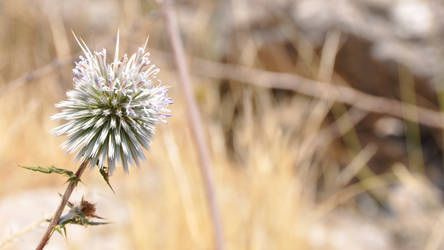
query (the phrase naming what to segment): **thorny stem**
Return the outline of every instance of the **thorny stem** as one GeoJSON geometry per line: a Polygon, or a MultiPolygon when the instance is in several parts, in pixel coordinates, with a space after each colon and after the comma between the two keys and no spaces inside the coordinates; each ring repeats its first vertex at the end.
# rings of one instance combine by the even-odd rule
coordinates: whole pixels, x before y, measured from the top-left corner
{"type": "MultiPolygon", "coordinates": [[[[75,187],[77,182],[74,180],[69,182],[69,184],[55,213],[48,227],[39,244],[36,249],[37,250],[42,250],[45,246],[49,240],[52,235],[54,226],[56,226],[65,207],[75,187]]],[[[89,162],[89,159],[82,162],[75,174],[76,178],[78,179],[80,178],[89,162]]]]}
{"type": "Polygon", "coordinates": [[[215,191],[211,173],[211,165],[210,158],[203,131],[204,131],[201,119],[195,99],[193,95],[191,83],[183,49],[183,45],[179,33],[179,31],[175,14],[169,0],[163,0],[163,10],[170,42],[173,49],[175,61],[179,72],[180,80],[186,103],[191,130],[194,141],[197,148],[200,164],[200,170],[204,184],[208,203],[213,224],[213,230],[215,241],[215,250],[225,250],[222,232],[223,232],[220,214],[217,204],[215,191]]]}

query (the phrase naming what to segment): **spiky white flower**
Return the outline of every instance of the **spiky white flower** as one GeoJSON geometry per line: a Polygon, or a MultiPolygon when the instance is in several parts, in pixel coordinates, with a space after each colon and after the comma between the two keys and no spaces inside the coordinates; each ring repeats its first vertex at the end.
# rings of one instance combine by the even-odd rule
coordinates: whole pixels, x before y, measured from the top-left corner
{"type": "Polygon", "coordinates": [[[125,171],[134,163],[139,164],[139,158],[144,159],[143,148],[148,149],[157,123],[166,119],[171,112],[166,108],[172,102],[167,93],[167,88],[161,84],[157,77],[159,70],[149,59],[150,54],[145,51],[146,45],[128,58],[126,54],[119,60],[119,37],[117,39],[113,63],[108,64],[106,58],[107,54],[105,49],[99,52],[92,53],[88,48],[83,40],[80,41],[75,37],[85,56],[80,56],[73,71],[74,90],[67,92],[67,100],[56,104],[56,108],[62,108],[61,112],[52,116],[52,119],[66,120],[66,123],[53,129],[57,136],[66,134],[70,138],[61,145],[68,152],[78,151],[77,159],[85,160],[90,159],[92,166],[98,165],[101,169],[107,161],[111,174],[120,161],[125,171]]]}

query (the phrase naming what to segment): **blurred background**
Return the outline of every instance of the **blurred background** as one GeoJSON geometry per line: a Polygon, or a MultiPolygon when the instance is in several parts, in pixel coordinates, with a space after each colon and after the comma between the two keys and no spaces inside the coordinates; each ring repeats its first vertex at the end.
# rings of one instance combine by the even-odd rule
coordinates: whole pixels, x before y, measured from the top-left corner
{"type": "MultiPolygon", "coordinates": [[[[203,118],[224,230],[223,235],[227,249],[324,249],[383,250],[444,249],[444,178],[443,139],[444,119],[440,110],[444,107],[444,4],[437,0],[217,0],[209,1],[181,0],[174,3],[191,73],[195,96],[203,118]]],[[[41,220],[54,212],[64,188],[64,177],[35,173],[22,169],[18,165],[47,166],[75,169],[78,163],[58,146],[67,138],[58,138],[49,131],[59,124],[49,118],[57,111],[53,105],[65,98],[65,92],[72,88],[72,69],[80,50],[72,36],[71,30],[84,39],[92,50],[106,49],[113,51],[117,30],[120,30],[121,53],[132,53],[150,37],[148,46],[154,63],[161,68],[160,76],[175,101],[169,122],[159,126],[146,162],[139,169],[133,168],[129,175],[118,169],[111,179],[115,194],[109,189],[95,169],[86,172],[70,201],[78,202],[82,196],[97,205],[97,214],[113,223],[96,227],[68,226],[68,240],[55,233],[46,249],[213,249],[212,229],[195,150],[189,131],[186,109],[170,47],[160,4],[151,0],[92,0],[88,1],[28,0],[1,0],[0,8],[0,249],[34,249],[47,226],[41,220]]]]}

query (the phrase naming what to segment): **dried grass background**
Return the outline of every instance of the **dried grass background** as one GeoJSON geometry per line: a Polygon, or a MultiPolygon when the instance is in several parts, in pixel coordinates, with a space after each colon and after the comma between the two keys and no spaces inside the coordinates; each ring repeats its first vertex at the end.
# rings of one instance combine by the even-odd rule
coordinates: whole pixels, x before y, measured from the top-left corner
{"type": "MultiPolygon", "coordinates": [[[[340,47],[341,33],[330,31],[321,50],[317,50],[300,36],[287,33],[286,43],[272,41],[278,38],[272,34],[252,35],[253,28],[242,30],[243,25],[251,18],[260,18],[259,6],[269,4],[265,1],[177,1],[176,6],[181,30],[191,68],[195,93],[203,119],[212,162],[227,249],[442,249],[444,215],[441,193],[420,170],[411,172],[402,161],[392,164],[380,162],[383,172],[375,174],[367,165],[382,145],[361,143],[354,127],[367,113],[362,108],[339,104],[328,97],[331,89],[327,87],[316,98],[257,86],[252,83],[205,77],[213,73],[197,66],[210,61],[306,76],[323,82],[342,81],[334,71],[335,56],[340,47]],[[298,51],[298,58],[289,54],[288,47],[298,51]]],[[[211,226],[196,155],[189,132],[184,101],[178,86],[178,81],[159,4],[153,1],[132,0],[124,1],[61,1],[3,0],[0,4],[0,166],[0,243],[25,230],[21,235],[3,245],[3,249],[34,249],[45,228],[39,220],[52,214],[64,187],[63,178],[34,174],[21,169],[17,165],[53,165],[74,170],[73,157],[62,152],[59,145],[63,140],[48,132],[58,124],[49,117],[56,112],[53,104],[64,98],[64,92],[72,87],[71,68],[79,50],[71,34],[71,29],[84,38],[90,48],[113,48],[117,28],[121,33],[121,51],[131,53],[150,36],[149,46],[154,61],[161,69],[160,78],[168,85],[175,102],[171,107],[173,115],[168,124],[159,126],[147,162],[127,175],[118,169],[111,180],[117,194],[111,192],[96,171],[87,171],[72,200],[79,200],[83,194],[98,206],[98,214],[112,221],[110,225],[86,228],[68,227],[68,241],[55,234],[46,249],[213,249],[211,226]]],[[[273,4],[279,5],[287,1],[282,0],[273,4]]]]}

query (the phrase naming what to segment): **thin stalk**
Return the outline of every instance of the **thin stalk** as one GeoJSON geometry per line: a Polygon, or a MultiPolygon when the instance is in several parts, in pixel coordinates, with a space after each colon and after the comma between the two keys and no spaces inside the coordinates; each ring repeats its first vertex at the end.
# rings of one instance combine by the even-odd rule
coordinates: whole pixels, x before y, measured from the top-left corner
{"type": "MultiPolygon", "coordinates": [[[[76,185],[76,181],[71,181],[68,186],[54,215],[48,227],[39,244],[36,249],[37,250],[41,250],[44,248],[51,237],[53,232],[53,228],[57,225],[61,215],[72,193],[76,185]]],[[[77,170],[75,174],[78,179],[80,178],[89,162],[89,159],[82,162],[82,163],[77,170]]]]}
{"type": "Polygon", "coordinates": [[[13,241],[18,239],[27,233],[33,230],[39,226],[46,221],[51,218],[49,218],[43,217],[45,218],[42,218],[32,224],[21,230],[17,232],[0,242],[0,249],[2,248],[13,241]]]}
{"type": "Polygon", "coordinates": [[[184,52],[183,45],[179,32],[175,13],[171,5],[169,0],[163,0],[163,8],[167,31],[169,36],[170,43],[173,49],[174,57],[179,73],[180,81],[186,104],[193,139],[198,152],[200,165],[200,170],[203,180],[208,204],[212,221],[215,241],[215,249],[220,250],[224,250],[225,248],[222,233],[223,233],[220,213],[217,202],[211,170],[211,163],[208,148],[206,144],[202,122],[193,92],[184,52]]]}

